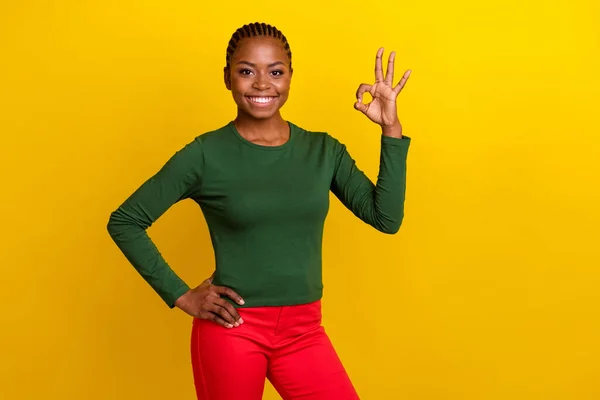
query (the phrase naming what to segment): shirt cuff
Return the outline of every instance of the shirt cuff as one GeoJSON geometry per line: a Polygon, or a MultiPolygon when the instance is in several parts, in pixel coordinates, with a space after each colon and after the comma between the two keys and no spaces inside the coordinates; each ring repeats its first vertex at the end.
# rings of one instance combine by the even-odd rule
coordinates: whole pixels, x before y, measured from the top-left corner
{"type": "Polygon", "coordinates": [[[190,287],[187,285],[181,287],[175,291],[171,293],[169,293],[168,297],[164,299],[167,304],[170,308],[174,308],[176,300],[181,296],[186,293],[190,290],[190,287]]]}
{"type": "Polygon", "coordinates": [[[382,135],[381,140],[382,144],[389,145],[398,145],[407,147],[409,146],[411,142],[411,138],[403,135],[402,138],[399,138],[382,135]]]}

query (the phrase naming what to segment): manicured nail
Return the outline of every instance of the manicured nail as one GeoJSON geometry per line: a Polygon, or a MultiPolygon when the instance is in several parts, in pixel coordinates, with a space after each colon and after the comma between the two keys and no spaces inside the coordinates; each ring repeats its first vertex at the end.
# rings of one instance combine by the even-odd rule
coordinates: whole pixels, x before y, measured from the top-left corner
{"type": "Polygon", "coordinates": [[[225,325],[228,327],[226,328],[233,328],[233,325],[229,324],[225,325]]]}
{"type": "Polygon", "coordinates": [[[239,327],[239,323],[237,322],[235,322],[234,325],[235,327],[239,327]]]}
{"type": "Polygon", "coordinates": [[[239,324],[243,324],[244,322],[242,318],[241,318],[237,321],[239,321],[239,324]]]}
{"type": "Polygon", "coordinates": [[[243,305],[245,304],[245,301],[242,299],[240,299],[239,302],[242,306],[243,305]]]}

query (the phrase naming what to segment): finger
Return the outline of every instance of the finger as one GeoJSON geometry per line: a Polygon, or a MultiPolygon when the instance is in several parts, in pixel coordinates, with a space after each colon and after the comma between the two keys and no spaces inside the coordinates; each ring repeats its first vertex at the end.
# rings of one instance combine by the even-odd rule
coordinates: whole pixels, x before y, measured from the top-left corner
{"type": "Polygon", "coordinates": [[[359,86],[356,93],[356,97],[358,101],[358,102],[362,102],[362,100],[364,93],[368,92],[372,89],[372,85],[371,85],[364,83],[360,85],[359,86]]]}
{"type": "Polygon", "coordinates": [[[212,321],[228,329],[233,328],[233,325],[229,323],[224,320],[218,315],[214,313],[210,312],[202,312],[204,313],[200,313],[199,318],[207,320],[212,321]]]}
{"type": "Polygon", "coordinates": [[[224,309],[228,313],[231,315],[234,320],[234,325],[238,325],[243,323],[244,321],[243,320],[233,305],[229,302],[223,299],[219,299],[214,303],[216,304],[224,309]]]}
{"type": "Polygon", "coordinates": [[[364,104],[362,101],[364,93],[368,92],[372,89],[372,85],[367,84],[363,83],[364,84],[361,84],[357,90],[356,95],[357,101],[354,105],[354,108],[362,112],[366,112],[368,108],[368,105],[364,104]]]}
{"type": "Polygon", "coordinates": [[[206,305],[205,310],[210,312],[213,313],[218,316],[229,324],[234,325],[236,320],[235,319],[227,310],[216,303],[214,303],[206,305]]]}
{"type": "Polygon", "coordinates": [[[410,76],[412,71],[411,70],[407,70],[403,75],[403,76],[400,81],[393,90],[394,90],[395,94],[397,95],[401,92],[405,85],[407,81],[410,76]]]}
{"type": "Polygon", "coordinates": [[[378,50],[376,57],[375,72],[375,76],[376,82],[380,82],[384,80],[383,76],[382,63],[382,56],[384,51],[383,47],[378,50]]]}
{"type": "Polygon", "coordinates": [[[395,56],[396,54],[394,50],[393,52],[391,52],[388,60],[388,64],[385,78],[385,82],[391,87],[393,85],[394,75],[394,66],[395,56]]]}
{"type": "Polygon", "coordinates": [[[227,287],[219,286],[214,286],[214,290],[219,294],[228,296],[230,298],[237,303],[241,305],[245,304],[245,302],[240,295],[239,295],[234,291],[231,289],[227,287]]]}

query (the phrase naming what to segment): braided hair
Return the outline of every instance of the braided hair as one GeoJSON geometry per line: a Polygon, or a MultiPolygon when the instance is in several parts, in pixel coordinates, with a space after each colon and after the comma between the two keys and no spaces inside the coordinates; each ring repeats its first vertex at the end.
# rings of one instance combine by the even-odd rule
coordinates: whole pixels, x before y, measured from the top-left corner
{"type": "Polygon", "coordinates": [[[288,41],[281,31],[279,31],[276,27],[263,23],[254,22],[256,23],[247,24],[235,31],[229,42],[226,53],[226,69],[229,70],[231,59],[241,40],[245,38],[249,38],[261,36],[266,36],[281,40],[287,53],[290,63],[289,67],[292,71],[291,65],[292,53],[288,41]]]}

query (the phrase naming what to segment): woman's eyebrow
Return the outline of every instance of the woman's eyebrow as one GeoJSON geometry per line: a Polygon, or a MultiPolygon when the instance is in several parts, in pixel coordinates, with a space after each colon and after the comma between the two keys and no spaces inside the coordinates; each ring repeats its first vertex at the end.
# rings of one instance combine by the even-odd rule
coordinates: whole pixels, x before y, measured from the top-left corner
{"type": "MultiPolygon", "coordinates": [[[[256,64],[252,63],[251,62],[242,60],[237,63],[238,65],[240,64],[244,64],[253,67],[253,68],[256,67],[256,64]]],[[[285,63],[281,61],[276,61],[276,62],[269,64],[270,65],[266,66],[270,68],[278,65],[285,65],[285,63]]]]}

